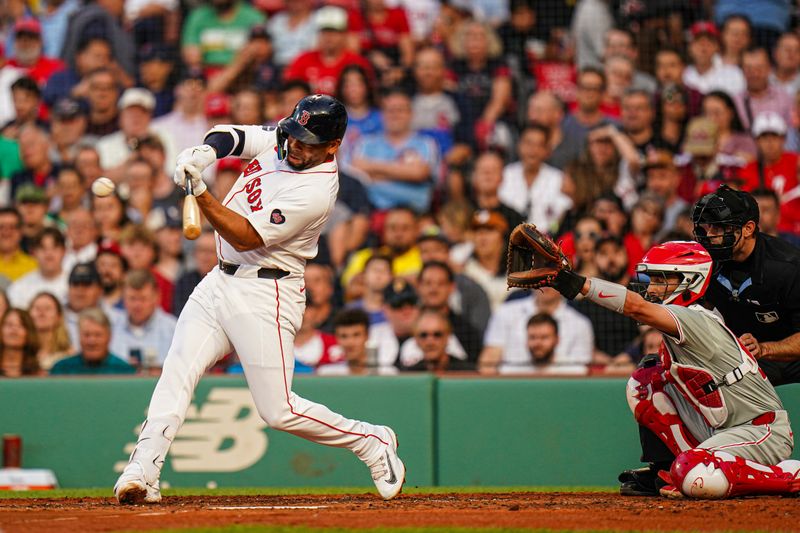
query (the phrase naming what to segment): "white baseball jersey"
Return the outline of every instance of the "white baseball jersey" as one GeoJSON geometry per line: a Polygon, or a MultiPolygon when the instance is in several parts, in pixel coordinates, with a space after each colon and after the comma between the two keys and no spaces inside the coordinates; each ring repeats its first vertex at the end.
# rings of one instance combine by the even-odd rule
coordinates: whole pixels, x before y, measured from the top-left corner
{"type": "Polygon", "coordinates": [[[235,126],[245,132],[246,141],[240,157],[244,159],[252,159],[222,202],[224,206],[247,218],[265,243],[262,247],[245,252],[239,252],[216,233],[218,259],[231,263],[283,269],[295,274],[303,272],[306,261],[316,256],[319,236],[334,206],[338,191],[338,168],[334,158],[312,168],[301,171],[295,170],[284,161],[278,160],[276,133],[274,129],[265,129],[260,126],[235,126]]]}

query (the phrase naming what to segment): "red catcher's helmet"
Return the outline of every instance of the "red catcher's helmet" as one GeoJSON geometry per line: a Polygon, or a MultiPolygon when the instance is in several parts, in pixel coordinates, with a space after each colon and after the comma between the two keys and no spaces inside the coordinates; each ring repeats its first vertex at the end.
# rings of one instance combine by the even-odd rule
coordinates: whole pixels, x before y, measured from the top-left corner
{"type": "Polygon", "coordinates": [[[705,292],[709,283],[713,265],[713,261],[710,255],[701,244],[693,241],[672,241],[655,246],[649,250],[637,266],[637,279],[635,284],[640,286],[645,292],[639,292],[646,295],[646,289],[652,278],[657,277],[663,278],[669,274],[681,274],[681,279],[676,289],[660,303],[687,306],[699,300],[705,292]]]}

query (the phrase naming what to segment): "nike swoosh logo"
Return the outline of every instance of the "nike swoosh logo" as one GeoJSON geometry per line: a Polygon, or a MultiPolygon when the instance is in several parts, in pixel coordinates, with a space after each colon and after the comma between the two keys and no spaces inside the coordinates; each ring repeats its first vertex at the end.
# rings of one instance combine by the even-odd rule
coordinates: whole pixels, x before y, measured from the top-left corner
{"type": "Polygon", "coordinates": [[[303,293],[305,290],[305,285],[304,287],[300,288],[300,293],[303,293]]]}
{"type": "Polygon", "coordinates": [[[397,478],[392,465],[389,457],[387,453],[387,465],[389,469],[390,477],[386,482],[389,484],[394,484],[397,482],[397,478]]]}
{"type": "Polygon", "coordinates": [[[614,294],[605,294],[601,291],[600,293],[599,291],[598,297],[603,299],[608,298],[614,297],[614,294]]]}

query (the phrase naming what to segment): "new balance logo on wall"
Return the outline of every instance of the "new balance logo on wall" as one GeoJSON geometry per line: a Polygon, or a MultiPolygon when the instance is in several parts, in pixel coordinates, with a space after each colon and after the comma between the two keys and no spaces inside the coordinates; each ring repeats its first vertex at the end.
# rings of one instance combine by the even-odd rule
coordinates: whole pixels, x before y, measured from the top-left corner
{"type": "MultiPolygon", "coordinates": [[[[268,438],[265,432],[266,424],[259,416],[253,404],[248,388],[217,388],[211,390],[205,402],[198,408],[195,404],[190,405],[186,419],[171,446],[168,460],[174,472],[234,472],[247,469],[260,460],[268,449],[268,438]]],[[[121,472],[127,463],[127,457],[134,450],[135,440],[124,446],[125,459],[116,463],[113,469],[117,472],[121,472]]],[[[141,425],[133,429],[137,437],[141,430],[141,425]]]]}

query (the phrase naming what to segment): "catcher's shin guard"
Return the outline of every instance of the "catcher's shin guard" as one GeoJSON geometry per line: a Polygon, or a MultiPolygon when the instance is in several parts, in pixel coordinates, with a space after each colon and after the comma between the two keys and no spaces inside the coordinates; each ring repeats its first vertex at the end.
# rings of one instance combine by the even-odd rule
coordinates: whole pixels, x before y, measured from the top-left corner
{"type": "Polygon", "coordinates": [[[800,468],[800,462],[793,460],[786,460],[774,466],[769,466],[719,451],[713,452],[703,449],[693,449],[681,453],[674,462],[670,471],[670,476],[674,486],[686,496],[695,498],[718,499],[743,495],[793,494],[800,490],[800,482],[797,478],[800,468]]]}
{"type": "Polygon", "coordinates": [[[636,369],[629,380],[626,388],[628,404],[637,422],[654,432],[676,456],[682,452],[695,447],[699,444],[693,435],[688,430],[679,415],[672,400],[663,390],[667,382],[660,361],[654,360],[653,364],[642,366],[636,369]]]}

